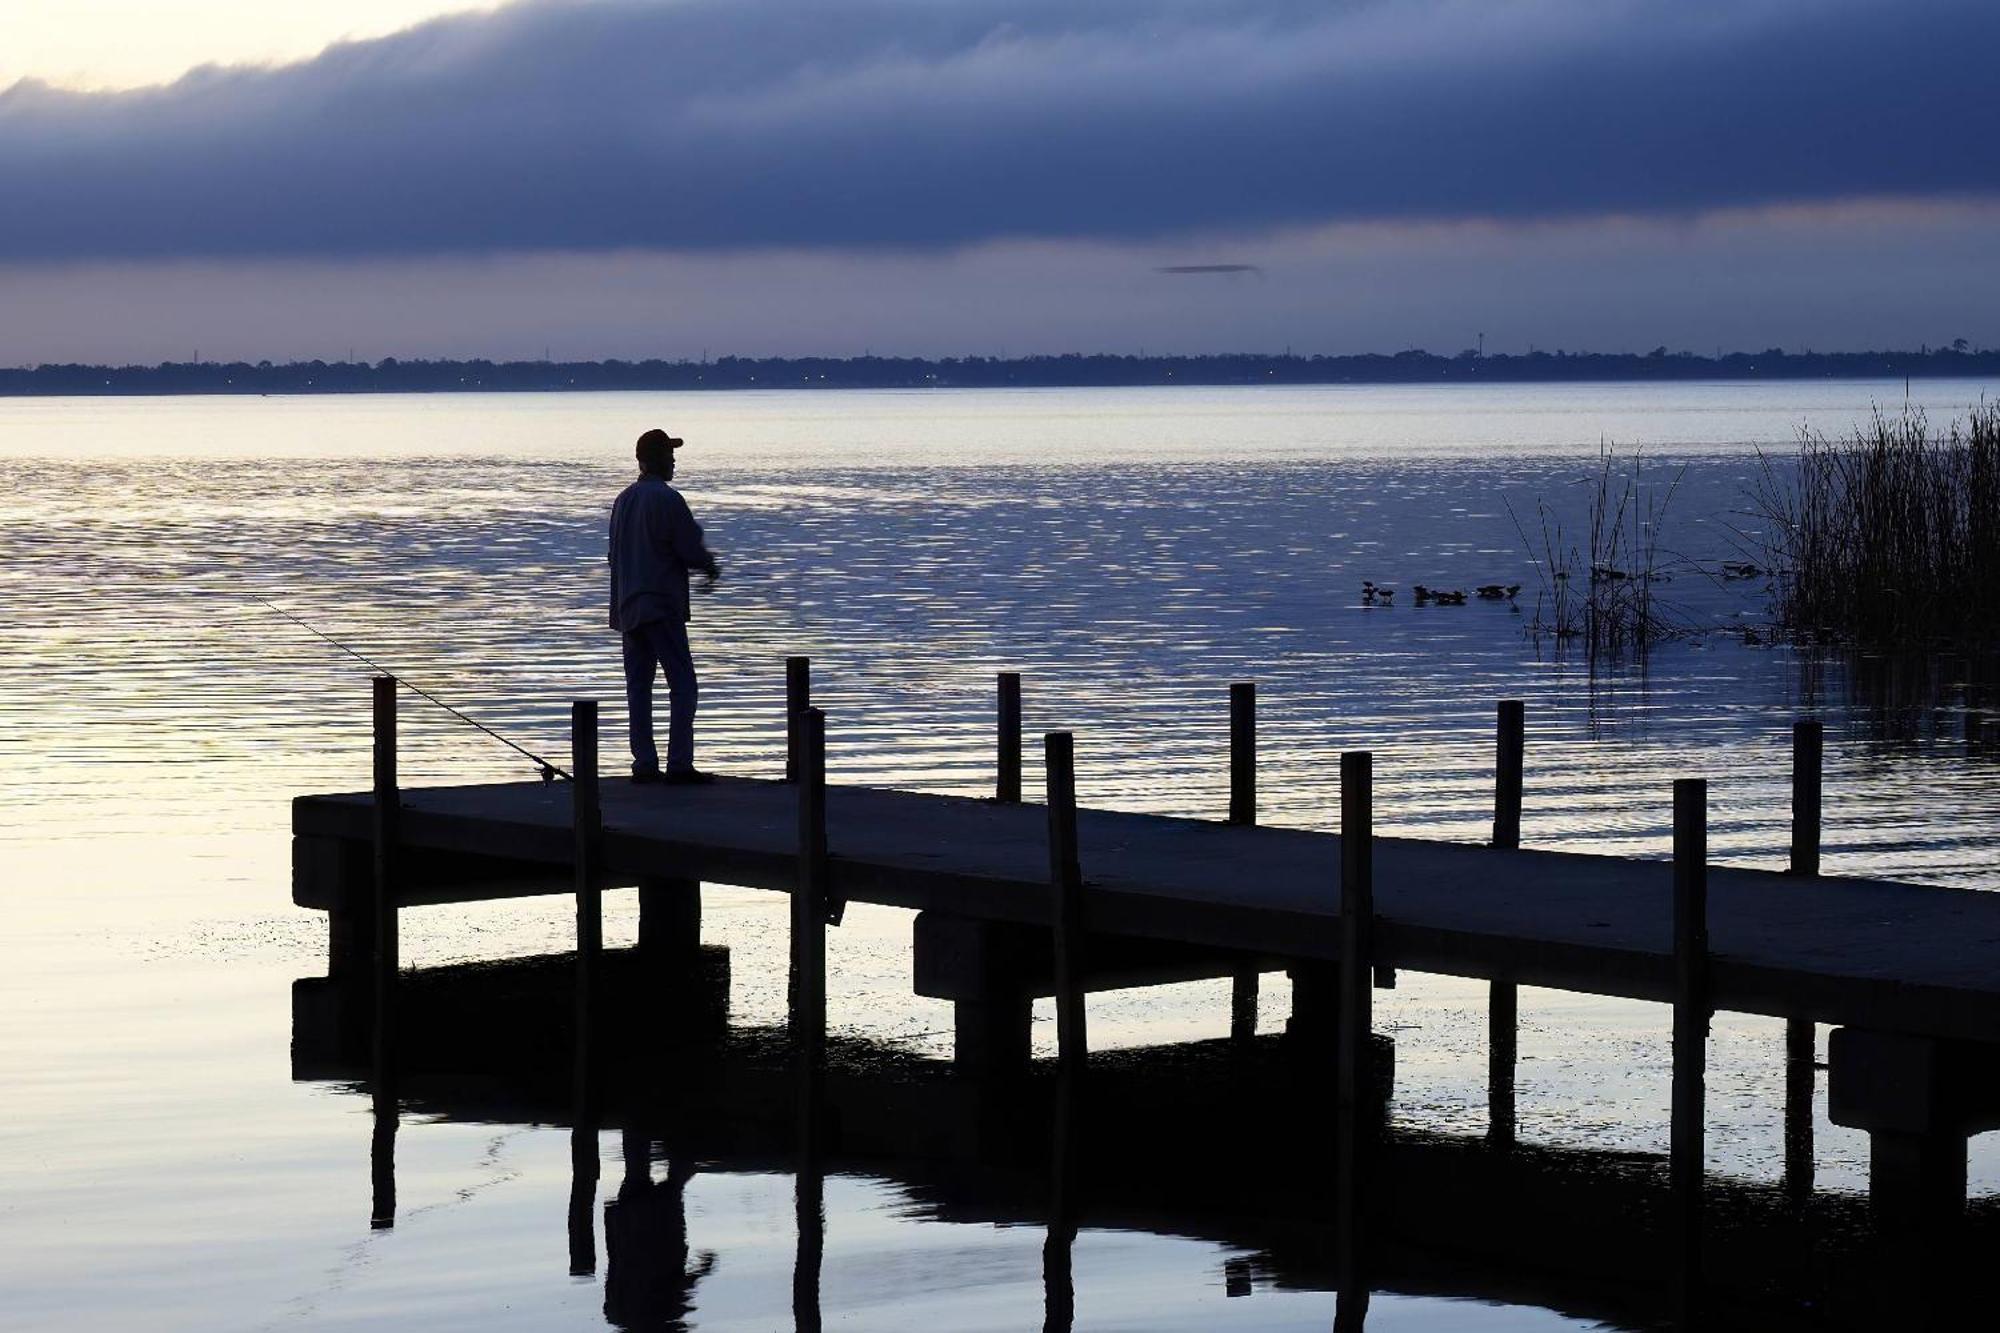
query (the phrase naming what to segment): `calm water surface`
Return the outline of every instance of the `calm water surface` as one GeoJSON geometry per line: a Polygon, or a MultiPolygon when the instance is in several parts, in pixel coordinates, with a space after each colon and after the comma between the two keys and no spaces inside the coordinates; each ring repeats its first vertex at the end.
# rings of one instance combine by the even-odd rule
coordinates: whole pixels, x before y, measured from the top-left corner
{"type": "MultiPolygon", "coordinates": [[[[367,783],[367,673],[259,604],[268,597],[543,752],[562,753],[570,698],[605,698],[609,741],[622,721],[615,643],[603,629],[602,519],[638,429],[660,423],[689,438],[680,481],[726,564],[722,590],[696,606],[704,766],[766,774],[781,766],[782,657],[811,653],[835,779],[973,793],[988,787],[992,672],[1024,671],[1028,731],[1075,728],[1083,799],[1120,808],[1218,816],[1226,800],[1226,683],[1259,681],[1264,818],[1310,828],[1334,825],[1338,752],[1375,749],[1379,826],[1415,836],[1480,839],[1489,810],[1492,702],[1526,697],[1532,728],[1525,838],[1537,846],[1664,854],[1672,777],[1711,779],[1713,855],[1732,864],[1783,864],[1789,722],[1816,709],[1829,718],[1827,869],[2000,889],[2000,794],[1992,759],[1966,750],[1961,668],[1898,674],[1889,687],[1743,639],[1764,614],[1762,586],[1703,575],[1755,539],[1745,491],[1803,422],[1838,432],[1902,384],[1766,385],[0,401],[0,905],[0,1171],[0,1325],[112,1328],[602,1327],[602,1287],[564,1276],[568,1135],[523,1125],[415,1124],[401,1134],[399,1225],[369,1232],[366,1099],[288,1077],[289,981],[324,971],[322,919],[289,907],[288,797],[367,783]],[[1695,634],[1636,666],[1594,673],[1524,635],[1539,555],[1515,527],[1541,503],[1578,524],[1604,441],[1642,454],[1649,485],[1677,479],[1661,538],[1680,564],[1664,593],[1695,634]],[[1412,584],[1525,583],[1522,601],[1441,609],[1406,604],[1412,584]],[[1405,589],[1393,610],[1360,605],[1363,578],[1405,589]]],[[[866,1328],[1025,1328],[1041,1321],[1040,1229],[942,1221],[883,1179],[830,1181],[823,1306],[829,1323],[866,1328]]],[[[1664,1151],[1669,1041],[1659,1007],[1524,990],[1518,1115],[1526,1140],[1664,1151]]],[[[1331,1294],[1269,1289],[1225,1299],[1226,1247],[1138,1231],[1085,1228],[1075,1258],[1079,1328],[1323,1328],[1331,1294]]],[[[688,1187],[689,1243],[718,1257],[695,1293],[695,1329],[789,1326],[790,1177],[702,1173],[688,1187]]],[[[1409,975],[1378,999],[1378,1027],[1398,1038],[1397,1123],[1468,1134],[1484,1131],[1484,984],[1409,975]]],[[[907,917],[857,908],[830,942],[836,1024],[921,1051],[948,1051],[949,1007],[909,995],[907,917]]],[[[1771,1180],[1781,1158],[1782,1025],[1720,1014],[1710,1057],[1710,1170],[1771,1180]]],[[[405,962],[420,965],[568,949],[568,906],[553,899],[405,913],[405,962]]],[[[710,889],[706,938],[732,948],[734,1018],[769,1022],[783,1012],[784,904],[751,892],[710,889]]],[[[1200,985],[1092,997],[1092,1040],[1110,1047],[1222,1034],[1227,987],[1200,985]]],[[[509,752],[413,702],[406,713],[406,781],[526,776],[509,752]]],[[[1370,1327],[1525,1329],[1573,1325],[1547,1310],[1379,1295],[1370,1327]]],[[[1817,1150],[1822,1187],[1864,1185],[1866,1139],[1824,1122],[1817,1150]]],[[[1932,381],[1913,397],[1944,416],[1993,386],[1932,381]]],[[[2000,1188],[2000,1156],[1973,1142],[1974,1192],[2000,1188]]],[[[1283,1025],[1284,978],[1266,978],[1263,1027],[1283,1025]]],[[[634,929],[629,895],[612,895],[613,942],[634,929]]]]}

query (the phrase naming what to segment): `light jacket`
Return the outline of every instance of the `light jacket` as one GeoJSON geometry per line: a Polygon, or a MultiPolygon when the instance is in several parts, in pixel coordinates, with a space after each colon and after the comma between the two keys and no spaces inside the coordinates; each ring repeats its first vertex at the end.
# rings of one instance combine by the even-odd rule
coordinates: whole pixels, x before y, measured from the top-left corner
{"type": "Polygon", "coordinates": [[[608,560],[610,573],[609,626],[616,631],[629,632],[657,620],[685,622],[690,618],[688,577],[691,570],[714,571],[715,560],[704,544],[702,531],[681,494],[660,477],[645,475],[627,487],[616,499],[610,515],[608,560]]]}

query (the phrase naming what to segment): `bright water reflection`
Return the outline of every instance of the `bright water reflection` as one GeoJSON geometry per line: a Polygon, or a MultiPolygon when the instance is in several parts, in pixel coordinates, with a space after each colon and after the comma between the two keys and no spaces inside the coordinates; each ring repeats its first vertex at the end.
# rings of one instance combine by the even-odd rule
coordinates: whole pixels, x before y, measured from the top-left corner
{"type": "MultiPolygon", "coordinates": [[[[1601,438],[1646,447],[1652,476],[1685,466],[1667,543],[1698,565],[1734,556],[1757,445],[1783,448],[1801,420],[1837,431],[1902,385],[1811,385],[8,402],[0,408],[0,853],[6,860],[0,1058],[15,1104],[0,1133],[10,1180],[0,1274],[27,1312],[93,1310],[103,1326],[226,1310],[203,1327],[355,1321],[393,1307],[483,1326],[501,1305],[555,1313],[534,1249],[561,1187],[530,1160],[564,1151],[534,1130],[504,1138],[509,1179],[391,1240],[355,1238],[354,1104],[284,1084],[285,983],[322,965],[319,925],[285,903],[287,797],[366,781],[366,674],[258,604],[268,596],[540,750],[560,754],[570,697],[618,698],[615,652],[602,627],[602,516],[638,427],[659,422],[689,437],[682,482],[726,563],[724,590],[697,606],[704,764],[767,773],[779,765],[782,656],[810,652],[836,779],[968,792],[986,789],[993,671],[1026,672],[1028,731],[1075,727],[1086,801],[1209,816],[1223,804],[1227,681],[1259,681],[1264,819],[1330,827],[1339,750],[1375,748],[1380,827],[1439,838],[1484,836],[1494,699],[1530,700],[1529,843],[1661,854],[1673,776],[1710,777],[1718,859],[1776,866],[1785,848],[1787,727],[1801,710],[1829,710],[1828,870],[2000,888],[2000,794],[1991,757],[1966,750],[1960,669],[1949,665],[1903,709],[1850,706],[1847,674],[1727,634],[1760,614],[1759,587],[1680,575],[1670,594],[1706,634],[1635,669],[1592,675],[1526,640],[1513,606],[1362,608],[1358,583],[1536,583],[1510,514],[1546,499],[1576,520],[1601,438]],[[58,1238],[77,1229],[96,1238],[87,1264],[58,1238]],[[336,1296],[301,1296],[337,1269],[336,1296]]],[[[1657,1009],[1532,992],[1522,997],[1521,1134],[1548,1143],[1664,1149],[1667,1041],[1657,1009]]],[[[1424,1127],[1483,1129],[1483,987],[1408,977],[1378,1002],[1399,1043],[1398,1117],[1424,1127]]],[[[1779,1025],[1722,1015],[1711,1061],[1711,1166],[1768,1178],[1779,1160],[1779,1025]]],[[[908,994],[906,918],[858,909],[833,940],[836,1023],[939,1050],[949,1013],[908,994]]],[[[567,947],[561,903],[410,913],[408,961],[424,963],[567,947]]],[[[769,1019],[782,1010],[782,907],[750,893],[715,893],[708,937],[734,949],[737,1015],[769,1019]]],[[[1094,998],[1092,1024],[1109,1045],[1218,1033],[1227,1021],[1222,992],[1201,986],[1094,998]]],[[[424,708],[407,713],[408,781],[521,774],[507,753],[424,708]]],[[[1188,1243],[1106,1239],[1106,1304],[1161,1327],[1149,1289],[1188,1243]]],[[[1857,1186],[1866,1143],[1821,1122],[1822,1183],[1857,1186]]],[[[828,1278],[839,1270],[841,1226],[887,1207],[858,1182],[829,1227],[828,1278]]],[[[1975,400],[1983,385],[1931,382],[1915,395],[1939,414],[1975,400]]],[[[485,1189],[471,1157],[438,1163],[433,1193],[485,1189]]],[[[1227,1307],[1256,1328],[1290,1326],[1262,1295],[1227,1307]]],[[[912,1222],[883,1246],[951,1244],[912,1222]]],[[[1975,1189],[2000,1180],[1975,1143],[1975,1189]]],[[[1283,983],[1267,987],[1266,1027],[1283,1013],[1283,983]]],[[[913,1326],[947,1307],[911,1300],[913,1326]]],[[[580,1323],[593,1297],[560,1296],[580,1323]]]]}

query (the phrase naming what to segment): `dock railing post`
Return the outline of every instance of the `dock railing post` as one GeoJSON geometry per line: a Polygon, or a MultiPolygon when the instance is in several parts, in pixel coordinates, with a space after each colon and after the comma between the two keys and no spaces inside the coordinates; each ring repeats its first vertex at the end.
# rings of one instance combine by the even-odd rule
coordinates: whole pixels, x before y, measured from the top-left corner
{"type": "Polygon", "coordinates": [[[1497,710],[1495,799],[1492,832],[1492,845],[1497,848],[1516,849],[1520,846],[1524,777],[1525,728],[1525,706],[1522,700],[1501,700],[1497,710]]]}
{"type": "Polygon", "coordinates": [[[572,702],[571,727],[572,822],[576,929],[574,1058],[577,1100],[583,1109],[591,1106],[590,1087],[602,939],[600,844],[602,829],[599,753],[598,704],[593,699],[572,702]]]}
{"type": "Polygon", "coordinates": [[[820,709],[807,707],[797,714],[800,770],[797,810],[798,869],[791,906],[792,1036],[801,1065],[810,1078],[816,1078],[824,1062],[826,1031],[825,931],[828,894],[828,845],[826,815],[825,716],[820,709]]]}
{"type": "Polygon", "coordinates": [[[395,1145],[400,1118],[396,1082],[396,994],[399,971],[396,844],[399,829],[400,799],[398,770],[397,681],[390,675],[377,675],[372,679],[373,763],[373,878],[372,1099],[373,1129],[371,1140],[371,1226],[379,1229],[393,1226],[396,1208],[395,1145]]]}
{"type": "Polygon", "coordinates": [[[1230,793],[1227,822],[1234,825],[1254,825],[1257,820],[1256,761],[1256,687],[1254,682],[1235,682],[1229,688],[1230,743],[1229,748],[1230,793]]]}
{"type": "MultiPolygon", "coordinates": [[[[1786,1024],[1786,1077],[1784,1139],[1784,1182],[1786,1193],[1796,1203],[1803,1203],[1812,1193],[1814,1172],[1814,1099],[1816,1080],[1816,1022],[1807,1018],[1790,1018],[1786,1024]]],[[[1799,876],[1818,876],[1821,862],[1824,726],[1819,720],[1804,719],[1794,722],[1790,860],[1789,873],[1799,876]]]]}
{"type": "Polygon", "coordinates": [[[1822,827],[1823,773],[1823,724],[1816,720],[1806,719],[1794,722],[1791,816],[1791,840],[1789,874],[1816,877],[1820,872],[1822,827]]]}
{"type": "MultiPolygon", "coordinates": [[[[1497,1148],[1511,1147],[1516,1137],[1515,1093],[1518,1040],[1518,987],[1509,977],[1494,977],[1489,984],[1489,1142],[1497,1148]]],[[[1492,847],[1515,851],[1520,845],[1525,743],[1525,706],[1522,700],[1501,700],[1497,707],[1495,790],[1492,847]]]]}
{"type": "Polygon", "coordinates": [[[1373,931],[1372,752],[1352,750],[1341,755],[1340,985],[1338,1064],[1336,1089],[1339,1285],[1337,1327],[1359,1329],[1368,1303],[1368,1287],[1363,1270],[1361,1231],[1370,1133],[1373,931]]]}
{"type": "Polygon", "coordinates": [[[1706,780],[1681,778],[1673,783],[1673,957],[1674,977],[1670,1175],[1676,1215],[1678,1275],[1676,1294],[1681,1307],[1681,1327],[1698,1323],[1702,1276],[1701,1243],[1704,1182],[1705,1050],[1710,1018],[1708,974],[1706,780]]]}
{"type": "Polygon", "coordinates": [[[997,677],[996,800],[1003,803],[1019,803],[1022,798],[1022,718],[1021,675],[1017,672],[1000,672],[997,677]]]}
{"type": "MultiPolygon", "coordinates": [[[[1256,687],[1254,682],[1235,682],[1230,685],[1230,791],[1228,824],[1252,827],[1257,822],[1256,754],[1256,687]]],[[[1231,1005],[1231,1039],[1241,1047],[1254,1040],[1258,1018],[1259,973],[1247,963],[1233,974],[1231,1005]]]]}
{"type": "Polygon", "coordinates": [[[789,656],[785,659],[786,717],[787,751],[785,781],[795,783],[801,780],[800,715],[810,707],[810,658],[803,656],[789,656]]]}

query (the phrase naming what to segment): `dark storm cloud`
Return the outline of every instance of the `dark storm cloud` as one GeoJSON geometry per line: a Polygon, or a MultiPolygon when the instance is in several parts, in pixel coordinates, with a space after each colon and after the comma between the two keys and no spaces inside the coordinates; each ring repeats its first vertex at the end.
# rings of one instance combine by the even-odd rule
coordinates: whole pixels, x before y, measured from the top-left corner
{"type": "Polygon", "coordinates": [[[0,95],[0,260],[265,254],[386,255],[501,249],[820,247],[930,248],[1004,237],[1144,238],[1367,218],[1542,218],[1616,212],[1663,213],[1864,196],[1990,195],[2000,190],[2000,102],[1990,82],[2000,11],[1990,0],[1404,0],[1400,3],[1263,0],[557,0],[439,21],[280,69],[206,69],[164,88],[113,94],[70,93],[27,82],[0,95]]]}

